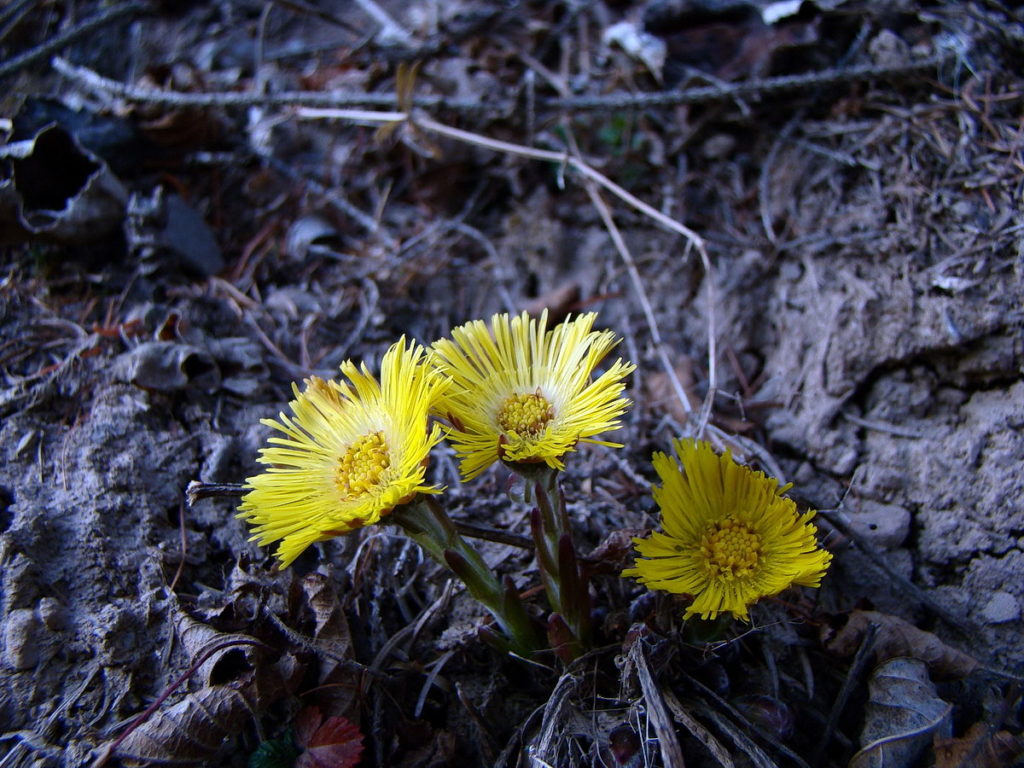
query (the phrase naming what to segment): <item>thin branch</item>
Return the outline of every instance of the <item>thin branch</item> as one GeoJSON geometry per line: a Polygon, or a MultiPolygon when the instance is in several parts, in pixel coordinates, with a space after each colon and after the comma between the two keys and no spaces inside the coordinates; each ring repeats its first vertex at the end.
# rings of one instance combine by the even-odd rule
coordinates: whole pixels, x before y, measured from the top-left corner
{"type": "Polygon", "coordinates": [[[411,46],[413,42],[412,36],[380,6],[373,0],[356,0],[357,5],[381,27],[379,34],[382,42],[389,42],[393,41],[405,46],[411,46]]]}
{"type": "Polygon", "coordinates": [[[34,5],[39,0],[15,0],[7,6],[0,10],[0,40],[4,39],[14,27],[18,25],[26,13],[30,10],[29,6],[34,5]]]}
{"type": "MultiPolygon", "coordinates": [[[[248,107],[255,106],[344,108],[357,106],[394,107],[399,101],[396,93],[349,93],[302,91],[289,91],[267,94],[252,92],[210,92],[188,93],[156,88],[134,86],[107,78],[90,69],[73,64],[56,56],[51,62],[54,69],[92,93],[140,103],[150,103],[178,107],[248,107]]],[[[478,100],[449,101],[439,96],[422,96],[413,98],[412,105],[422,108],[443,108],[467,112],[491,109],[491,106],[478,100]]]]}
{"type": "Polygon", "coordinates": [[[575,112],[617,109],[643,109],[772,96],[791,91],[798,91],[860,82],[876,79],[908,78],[936,72],[951,56],[947,53],[895,66],[867,66],[852,68],[837,68],[802,74],[750,80],[741,83],[706,86],[657,93],[549,98],[542,100],[542,106],[551,109],[563,109],[575,112]]]}
{"type": "MultiPolygon", "coordinates": [[[[831,69],[813,73],[752,80],[734,85],[713,85],[656,93],[622,94],[603,96],[536,98],[536,109],[578,112],[624,109],[648,109],[776,95],[785,92],[819,88],[876,79],[911,78],[935,72],[952,57],[950,53],[898,66],[875,66],[845,69],[831,69]]],[[[106,78],[88,69],[55,57],[51,64],[57,71],[92,92],[131,101],[185,107],[237,107],[260,106],[339,108],[359,106],[392,107],[399,103],[395,92],[376,93],[340,93],[305,91],[292,91],[270,94],[241,92],[186,93],[153,88],[140,88],[106,78]]],[[[450,100],[432,94],[413,97],[412,106],[423,109],[441,109],[469,113],[488,111],[508,114],[521,107],[514,99],[472,99],[450,100]]],[[[2,66],[10,67],[16,60],[2,66]]]]}
{"type": "Polygon", "coordinates": [[[853,540],[859,550],[888,575],[892,581],[942,619],[951,627],[961,633],[963,637],[970,639],[976,634],[977,628],[969,619],[956,615],[933,599],[909,579],[896,571],[890,563],[888,558],[854,529],[845,512],[840,508],[835,509],[820,509],[816,511],[844,535],[853,540]]]}
{"type": "Polygon", "coordinates": [[[79,24],[58,34],[40,45],[0,64],[0,80],[37,61],[48,56],[72,43],[82,37],[120,19],[140,14],[152,9],[150,3],[138,0],[134,0],[121,4],[117,4],[88,18],[79,24]]]}
{"type": "MultiPolygon", "coordinates": [[[[542,161],[561,163],[572,167],[586,177],[594,181],[631,206],[669,229],[681,234],[699,248],[703,248],[703,240],[697,233],[639,199],[604,175],[587,164],[580,158],[565,153],[547,150],[543,150],[489,138],[475,133],[451,127],[424,116],[417,116],[412,120],[417,127],[457,140],[496,151],[542,161]]],[[[300,116],[308,115],[311,110],[300,110],[300,116]]]]}

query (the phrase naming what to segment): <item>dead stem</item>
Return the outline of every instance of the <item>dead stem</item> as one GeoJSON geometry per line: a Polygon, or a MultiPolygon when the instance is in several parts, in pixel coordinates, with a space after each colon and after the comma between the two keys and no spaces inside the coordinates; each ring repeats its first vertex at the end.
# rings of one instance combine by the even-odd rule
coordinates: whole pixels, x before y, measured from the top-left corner
{"type": "Polygon", "coordinates": [[[816,768],[822,764],[823,758],[838,724],[839,720],[854,689],[860,684],[869,664],[873,658],[873,651],[880,628],[878,624],[871,623],[868,627],[860,646],[846,675],[842,686],[833,703],[826,726],[811,757],[811,764],[816,768]]]}

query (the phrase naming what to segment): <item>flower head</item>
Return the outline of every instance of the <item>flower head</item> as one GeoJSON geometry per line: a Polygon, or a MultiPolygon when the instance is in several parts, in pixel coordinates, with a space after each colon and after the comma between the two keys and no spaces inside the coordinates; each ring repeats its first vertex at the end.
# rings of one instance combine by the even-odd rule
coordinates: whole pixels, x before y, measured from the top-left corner
{"type": "Polygon", "coordinates": [[[433,343],[433,362],[452,382],[435,410],[453,425],[448,436],[460,458],[463,480],[473,479],[499,458],[510,463],[543,463],[555,469],[563,469],[562,457],[580,441],[618,447],[615,443],[592,439],[594,435],[620,427],[618,420],[630,403],[622,396],[623,380],[636,366],[619,360],[594,381],[591,373],[618,341],[611,331],[591,331],[597,313],[582,314],[548,330],[546,310],[538,320],[525,313],[511,319],[508,314],[494,314],[489,325],[477,320],[454,329],[450,338],[433,343]]]}
{"type": "Polygon", "coordinates": [[[350,383],[327,381],[317,377],[308,378],[304,392],[293,384],[295,399],[289,404],[294,416],[279,414],[279,421],[266,419],[261,422],[285,435],[269,438],[270,446],[262,449],[258,461],[269,466],[264,473],[247,479],[248,491],[237,514],[255,526],[252,538],[262,545],[282,540],[275,553],[283,569],[310,545],[378,521],[396,506],[412,499],[418,493],[437,493],[439,489],[424,484],[428,453],[442,438],[442,427],[428,424],[429,410],[445,381],[425,364],[425,351],[417,344],[406,346],[404,337],[383,355],[379,383],[366,368],[347,361],[340,368],[350,383]]]}
{"type": "Polygon", "coordinates": [[[781,495],[789,486],[778,488],[778,480],[734,462],[729,451],[719,457],[705,441],[677,440],[674,447],[684,472],[673,458],[657,452],[652,460],[663,485],[654,489],[654,497],[660,508],[664,532],[654,531],[650,538],[634,540],[639,557],[634,568],[623,571],[622,575],[635,577],[650,588],[694,596],[694,602],[687,608],[686,617],[698,614],[705,619],[717,617],[720,612],[729,612],[739,619],[748,620],[748,606],[763,597],[774,595],[793,585],[818,586],[832,556],[818,547],[815,537],[816,527],[810,523],[814,511],[799,514],[793,501],[781,495]]]}

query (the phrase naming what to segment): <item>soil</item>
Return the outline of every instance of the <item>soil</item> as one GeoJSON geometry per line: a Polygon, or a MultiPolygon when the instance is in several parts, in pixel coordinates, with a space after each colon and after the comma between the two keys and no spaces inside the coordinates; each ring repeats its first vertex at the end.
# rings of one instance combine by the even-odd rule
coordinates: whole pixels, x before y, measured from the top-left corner
{"type": "MultiPolygon", "coordinates": [[[[406,109],[411,94],[437,98],[419,112],[482,137],[561,152],[577,143],[586,164],[697,234],[690,240],[603,189],[640,281],[636,282],[576,171],[410,126],[305,119],[287,99],[247,105],[160,102],[92,87],[82,72],[59,75],[44,56],[4,75],[8,145],[35,140],[31,161],[6,152],[0,177],[0,367],[0,606],[0,743],[4,766],[246,764],[262,742],[286,738],[304,708],[353,721],[363,735],[362,765],[669,765],[673,738],[688,765],[846,765],[860,746],[871,666],[832,653],[826,638],[859,608],[904,620],[977,662],[965,676],[927,658],[954,737],[980,722],[1011,739],[1006,765],[1020,756],[1024,578],[1024,126],[1021,121],[1024,21],[997,3],[804,3],[798,14],[765,24],[765,3],[383,3],[393,28],[356,3],[159,4],[113,18],[58,49],[66,61],[122,83],[183,94],[386,93],[399,101],[359,109],[406,109]],[[592,310],[624,340],[616,352],[637,363],[619,449],[581,448],[562,479],[580,548],[608,566],[593,581],[601,647],[567,668],[552,656],[535,665],[503,656],[479,638],[485,613],[394,527],[377,526],[314,547],[284,573],[251,541],[231,497],[185,502],[188,483],[234,484],[255,473],[268,419],[286,409],[292,381],[335,374],[342,359],[376,361],[401,334],[428,343],[469,319],[548,306],[555,315],[592,310]],[[618,578],[632,534],[656,525],[650,454],[700,430],[728,441],[739,456],[783,479],[801,505],[818,509],[822,541],[836,556],[821,589],[787,593],[703,641],[681,623],[682,603],[618,578]],[[817,74],[799,87],[728,92],[683,104],[620,107],[618,98],[817,74]],[[635,57],[605,34],[619,21],[648,33],[635,57]],[[559,95],[607,99],[605,109],[552,105],[559,95]],[[662,350],[695,409],[682,408],[663,365],[662,350]],[[892,70],[872,77],[822,76],[867,66],[892,70]]],[[[526,537],[530,522],[501,468],[462,486],[450,450],[440,450],[431,467],[453,517],[526,537]]],[[[16,3],[0,45],[8,61],[107,9],[102,3],[16,3]]],[[[527,592],[540,583],[527,549],[484,540],[485,559],[527,592]]],[[[928,746],[884,764],[953,766],[928,746]]]]}

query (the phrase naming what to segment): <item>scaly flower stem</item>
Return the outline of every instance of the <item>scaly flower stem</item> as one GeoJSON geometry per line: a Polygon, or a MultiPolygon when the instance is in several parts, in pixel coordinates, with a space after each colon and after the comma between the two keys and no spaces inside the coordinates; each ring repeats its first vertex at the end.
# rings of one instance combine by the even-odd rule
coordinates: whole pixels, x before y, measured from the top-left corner
{"type": "Polygon", "coordinates": [[[394,509],[390,518],[433,559],[450,570],[465,583],[471,595],[490,612],[507,637],[510,650],[527,657],[540,648],[539,637],[511,580],[503,584],[486,564],[477,551],[463,539],[442,506],[432,497],[421,496],[412,502],[394,509]]]}
{"type": "Polygon", "coordinates": [[[543,468],[524,476],[528,487],[532,486],[536,508],[531,515],[531,531],[535,544],[540,573],[554,614],[549,621],[549,635],[562,659],[571,660],[590,647],[591,640],[589,584],[577,557],[564,499],[558,487],[558,470],[543,468]]]}

